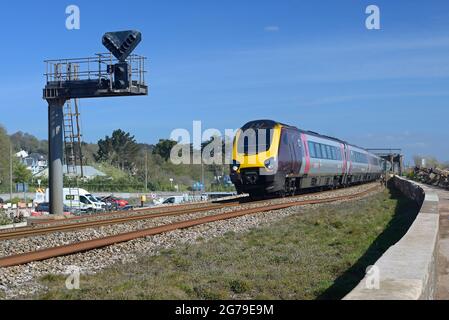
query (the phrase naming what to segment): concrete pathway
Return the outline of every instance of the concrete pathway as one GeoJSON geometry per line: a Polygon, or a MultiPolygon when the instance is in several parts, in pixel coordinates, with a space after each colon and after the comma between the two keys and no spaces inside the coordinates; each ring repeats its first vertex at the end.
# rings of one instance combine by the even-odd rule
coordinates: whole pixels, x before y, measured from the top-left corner
{"type": "Polygon", "coordinates": [[[437,278],[436,299],[443,300],[449,300],[449,191],[436,188],[433,190],[438,193],[439,199],[439,205],[440,223],[439,238],[440,236],[438,254],[437,278]]]}

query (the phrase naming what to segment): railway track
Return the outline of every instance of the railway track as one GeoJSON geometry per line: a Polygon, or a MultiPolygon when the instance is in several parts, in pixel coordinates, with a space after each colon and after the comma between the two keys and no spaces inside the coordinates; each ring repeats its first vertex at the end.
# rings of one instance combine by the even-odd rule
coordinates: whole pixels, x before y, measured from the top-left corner
{"type": "MultiPolygon", "coordinates": [[[[238,203],[236,200],[218,201],[214,203],[207,203],[203,206],[198,206],[198,203],[192,204],[186,204],[167,207],[159,207],[140,209],[131,212],[127,211],[120,211],[98,214],[90,216],[76,217],[67,218],[62,220],[52,220],[39,222],[30,227],[22,227],[14,229],[11,231],[0,231],[0,241],[18,238],[28,237],[57,232],[66,232],[94,227],[98,227],[123,223],[146,220],[163,217],[177,216],[203,212],[221,209],[227,207],[234,207],[248,202],[248,198],[240,198],[238,203]],[[155,210],[156,213],[152,214],[155,210]]],[[[262,203],[273,199],[267,199],[265,200],[251,201],[251,204],[262,203]]],[[[316,194],[324,194],[332,192],[331,190],[314,193],[316,194]]],[[[307,194],[303,194],[290,197],[288,198],[298,198],[307,194]]]]}
{"type": "Polygon", "coordinates": [[[109,212],[90,215],[69,217],[61,220],[51,220],[39,221],[33,222],[33,226],[47,225],[56,224],[67,223],[79,221],[85,221],[98,218],[104,218],[118,216],[125,216],[131,213],[148,213],[156,211],[160,211],[168,208],[167,212],[173,210],[179,210],[194,207],[200,205],[207,204],[205,205],[210,205],[210,203],[189,203],[187,204],[183,204],[167,206],[161,206],[149,208],[138,208],[131,211],[115,211],[109,212]]]}
{"type": "MultiPolygon", "coordinates": [[[[148,213],[127,216],[101,220],[88,221],[75,223],[51,225],[49,226],[36,228],[28,227],[19,228],[12,231],[4,232],[0,232],[0,240],[6,240],[10,239],[34,236],[48,233],[69,231],[101,226],[117,224],[135,221],[145,220],[163,217],[175,216],[220,209],[240,205],[236,202],[231,203],[221,204],[216,204],[200,207],[189,208],[184,206],[154,214],[148,213]]],[[[66,223],[67,219],[59,221],[66,223]]]]}
{"type": "Polygon", "coordinates": [[[290,207],[314,204],[320,204],[353,199],[361,197],[379,188],[376,186],[355,194],[332,197],[322,199],[306,200],[301,200],[252,208],[236,210],[230,212],[203,217],[180,222],[177,222],[164,225],[106,237],[55,247],[0,258],[0,267],[8,267],[20,265],[35,261],[39,261],[48,259],[87,251],[100,248],[119,243],[129,241],[135,239],[159,234],[180,229],[188,228],[221,220],[226,220],[252,214],[284,209],[290,207]]]}

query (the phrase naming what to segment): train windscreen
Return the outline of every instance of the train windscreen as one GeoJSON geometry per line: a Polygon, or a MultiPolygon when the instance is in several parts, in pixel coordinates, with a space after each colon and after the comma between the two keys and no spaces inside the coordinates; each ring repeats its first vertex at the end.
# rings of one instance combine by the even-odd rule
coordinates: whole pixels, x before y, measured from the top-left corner
{"type": "Polygon", "coordinates": [[[258,153],[265,152],[269,150],[271,146],[273,139],[274,130],[274,126],[270,125],[266,125],[255,123],[254,125],[246,126],[242,128],[239,136],[238,143],[238,153],[248,155],[254,155],[258,153]]]}

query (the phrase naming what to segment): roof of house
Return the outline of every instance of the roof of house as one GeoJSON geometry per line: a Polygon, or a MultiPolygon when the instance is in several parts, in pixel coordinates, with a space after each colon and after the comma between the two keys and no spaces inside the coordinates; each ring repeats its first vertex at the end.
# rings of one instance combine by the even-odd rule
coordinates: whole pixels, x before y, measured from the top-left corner
{"type": "Polygon", "coordinates": [[[14,155],[17,157],[20,158],[25,158],[29,156],[27,152],[23,150],[22,150],[14,155]]]}
{"type": "MultiPolygon", "coordinates": [[[[83,166],[83,172],[84,176],[88,178],[91,177],[95,177],[99,176],[103,177],[107,176],[106,174],[102,172],[91,166],[83,166]]],[[[48,175],[48,168],[47,168],[34,175],[36,176],[34,177],[47,177],[48,175]]],[[[76,166],[76,171],[79,175],[81,172],[81,168],[80,166],[76,166]]],[[[67,175],[67,167],[65,164],[63,167],[63,173],[67,175]]]]}

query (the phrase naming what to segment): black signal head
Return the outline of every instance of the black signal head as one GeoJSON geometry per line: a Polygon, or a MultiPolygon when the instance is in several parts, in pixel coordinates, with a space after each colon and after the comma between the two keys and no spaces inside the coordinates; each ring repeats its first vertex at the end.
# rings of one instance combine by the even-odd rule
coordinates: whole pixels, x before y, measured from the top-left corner
{"type": "Polygon", "coordinates": [[[125,61],[126,59],[133,51],[141,41],[141,32],[134,30],[128,30],[130,31],[109,32],[104,34],[102,41],[103,45],[121,62],[125,61]]]}

